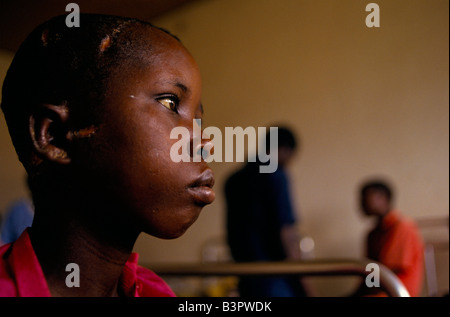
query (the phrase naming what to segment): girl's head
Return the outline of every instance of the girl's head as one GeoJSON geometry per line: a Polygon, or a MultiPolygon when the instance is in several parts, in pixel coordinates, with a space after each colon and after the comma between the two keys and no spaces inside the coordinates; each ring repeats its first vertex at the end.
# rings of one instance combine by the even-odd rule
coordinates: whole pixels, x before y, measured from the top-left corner
{"type": "MultiPolygon", "coordinates": [[[[148,23],[134,19],[103,15],[81,14],[81,27],[66,27],[64,16],[54,18],[35,29],[21,46],[10,67],[3,86],[2,107],[15,148],[30,177],[30,185],[36,207],[36,213],[65,213],[64,218],[92,222],[107,217],[111,223],[119,223],[134,231],[143,231],[159,237],[170,238],[178,237],[196,220],[202,207],[214,200],[212,172],[204,162],[173,162],[170,158],[170,148],[177,140],[169,139],[172,128],[183,126],[191,131],[191,148],[196,135],[192,135],[192,120],[202,118],[201,81],[199,70],[193,58],[177,38],[167,32],[148,23]]],[[[201,147],[210,140],[202,140],[201,147]]]]}

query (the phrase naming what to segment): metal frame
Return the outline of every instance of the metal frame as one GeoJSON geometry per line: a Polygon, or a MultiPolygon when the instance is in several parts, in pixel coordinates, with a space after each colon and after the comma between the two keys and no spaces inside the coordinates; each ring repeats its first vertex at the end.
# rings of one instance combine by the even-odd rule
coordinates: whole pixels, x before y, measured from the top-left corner
{"type": "Polygon", "coordinates": [[[226,263],[173,264],[161,264],[145,265],[159,275],[170,276],[231,276],[254,275],[288,275],[292,274],[304,276],[340,276],[357,275],[365,277],[371,272],[366,270],[368,263],[377,263],[380,269],[380,286],[390,297],[410,297],[409,293],[403,284],[394,273],[385,266],[377,262],[366,260],[340,259],[324,259],[322,260],[310,260],[283,262],[263,262],[241,263],[230,262],[226,263]]]}

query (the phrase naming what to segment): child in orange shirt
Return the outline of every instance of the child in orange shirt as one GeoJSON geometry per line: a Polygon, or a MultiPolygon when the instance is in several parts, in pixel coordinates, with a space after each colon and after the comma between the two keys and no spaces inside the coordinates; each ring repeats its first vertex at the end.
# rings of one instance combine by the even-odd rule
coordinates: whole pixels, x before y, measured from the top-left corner
{"type": "MultiPolygon", "coordinates": [[[[397,275],[412,297],[419,296],[421,292],[424,272],[424,245],[421,234],[413,221],[402,215],[398,210],[394,209],[392,204],[393,196],[391,187],[385,181],[373,180],[365,183],[361,187],[361,207],[366,216],[377,217],[377,223],[373,229],[368,234],[366,247],[367,249],[367,257],[384,265],[397,275]]],[[[357,295],[372,296],[386,296],[378,288],[368,288],[363,283],[357,295]]]]}

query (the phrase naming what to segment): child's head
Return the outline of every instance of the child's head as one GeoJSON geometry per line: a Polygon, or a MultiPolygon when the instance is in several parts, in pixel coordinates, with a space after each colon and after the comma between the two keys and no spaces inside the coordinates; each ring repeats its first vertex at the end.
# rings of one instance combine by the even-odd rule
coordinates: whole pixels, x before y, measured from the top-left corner
{"type": "MultiPolygon", "coordinates": [[[[204,162],[171,162],[169,149],[177,140],[169,139],[173,127],[184,126],[192,132],[192,120],[203,116],[200,73],[194,60],[177,38],[165,31],[145,22],[123,17],[81,14],[81,27],[66,27],[64,16],[54,18],[35,29],[24,42],[15,56],[4,82],[2,100],[2,106],[13,143],[20,159],[28,173],[36,209],[36,215],[49,213],[53,217],[56,210],[67,210],[64,218],[99,219],[106,216],[112,222],[120,222],[132,231],[143,231],[161,237],[170,238],[179,236],[194,222],[203,206],[214,200],[212,172],[204,162]]],[[[202,140],[201,147],[210,140],[202,140]]]]}
{"type": "Polygon", "coordinates": [[[362,185],[360,191],[361,207],[363,212],[367,215],[371,215],[382,216],[389,212],[391,208],[392,200],[392,190],[390,185],[386,182],[382,180],[372,180],[367,182],[362,185]]]}

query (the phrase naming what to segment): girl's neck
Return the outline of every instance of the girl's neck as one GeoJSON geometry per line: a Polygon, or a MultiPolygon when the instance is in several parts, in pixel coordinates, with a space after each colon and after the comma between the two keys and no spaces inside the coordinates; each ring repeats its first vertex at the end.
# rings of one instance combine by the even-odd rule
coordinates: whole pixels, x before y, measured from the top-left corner
{"type": "Polygon", "coordinates": [[[76,214],[72,212],[65,213],[65,216],[51,212],[43,214],[37,210],[30,233],[30,238],[34,249],[40,263],[48,284],[50,292],[53,296],[86,296],[90,297],[101,296],[116,296],[120,295],[119,281],[123,268],[131,253],[139,233],[126,232],[125,228],[120,228],[109,219],[105,219],[101,222],[95,221],[88,221],[68,216],[76,214]],[[69,287],[66,283],[66,278],[73,270],[65,270],[70,263],[75,263],[79,269],[80,287],[69,287]],[[48,217],[49,214],[57,216],[48,217]]]}

